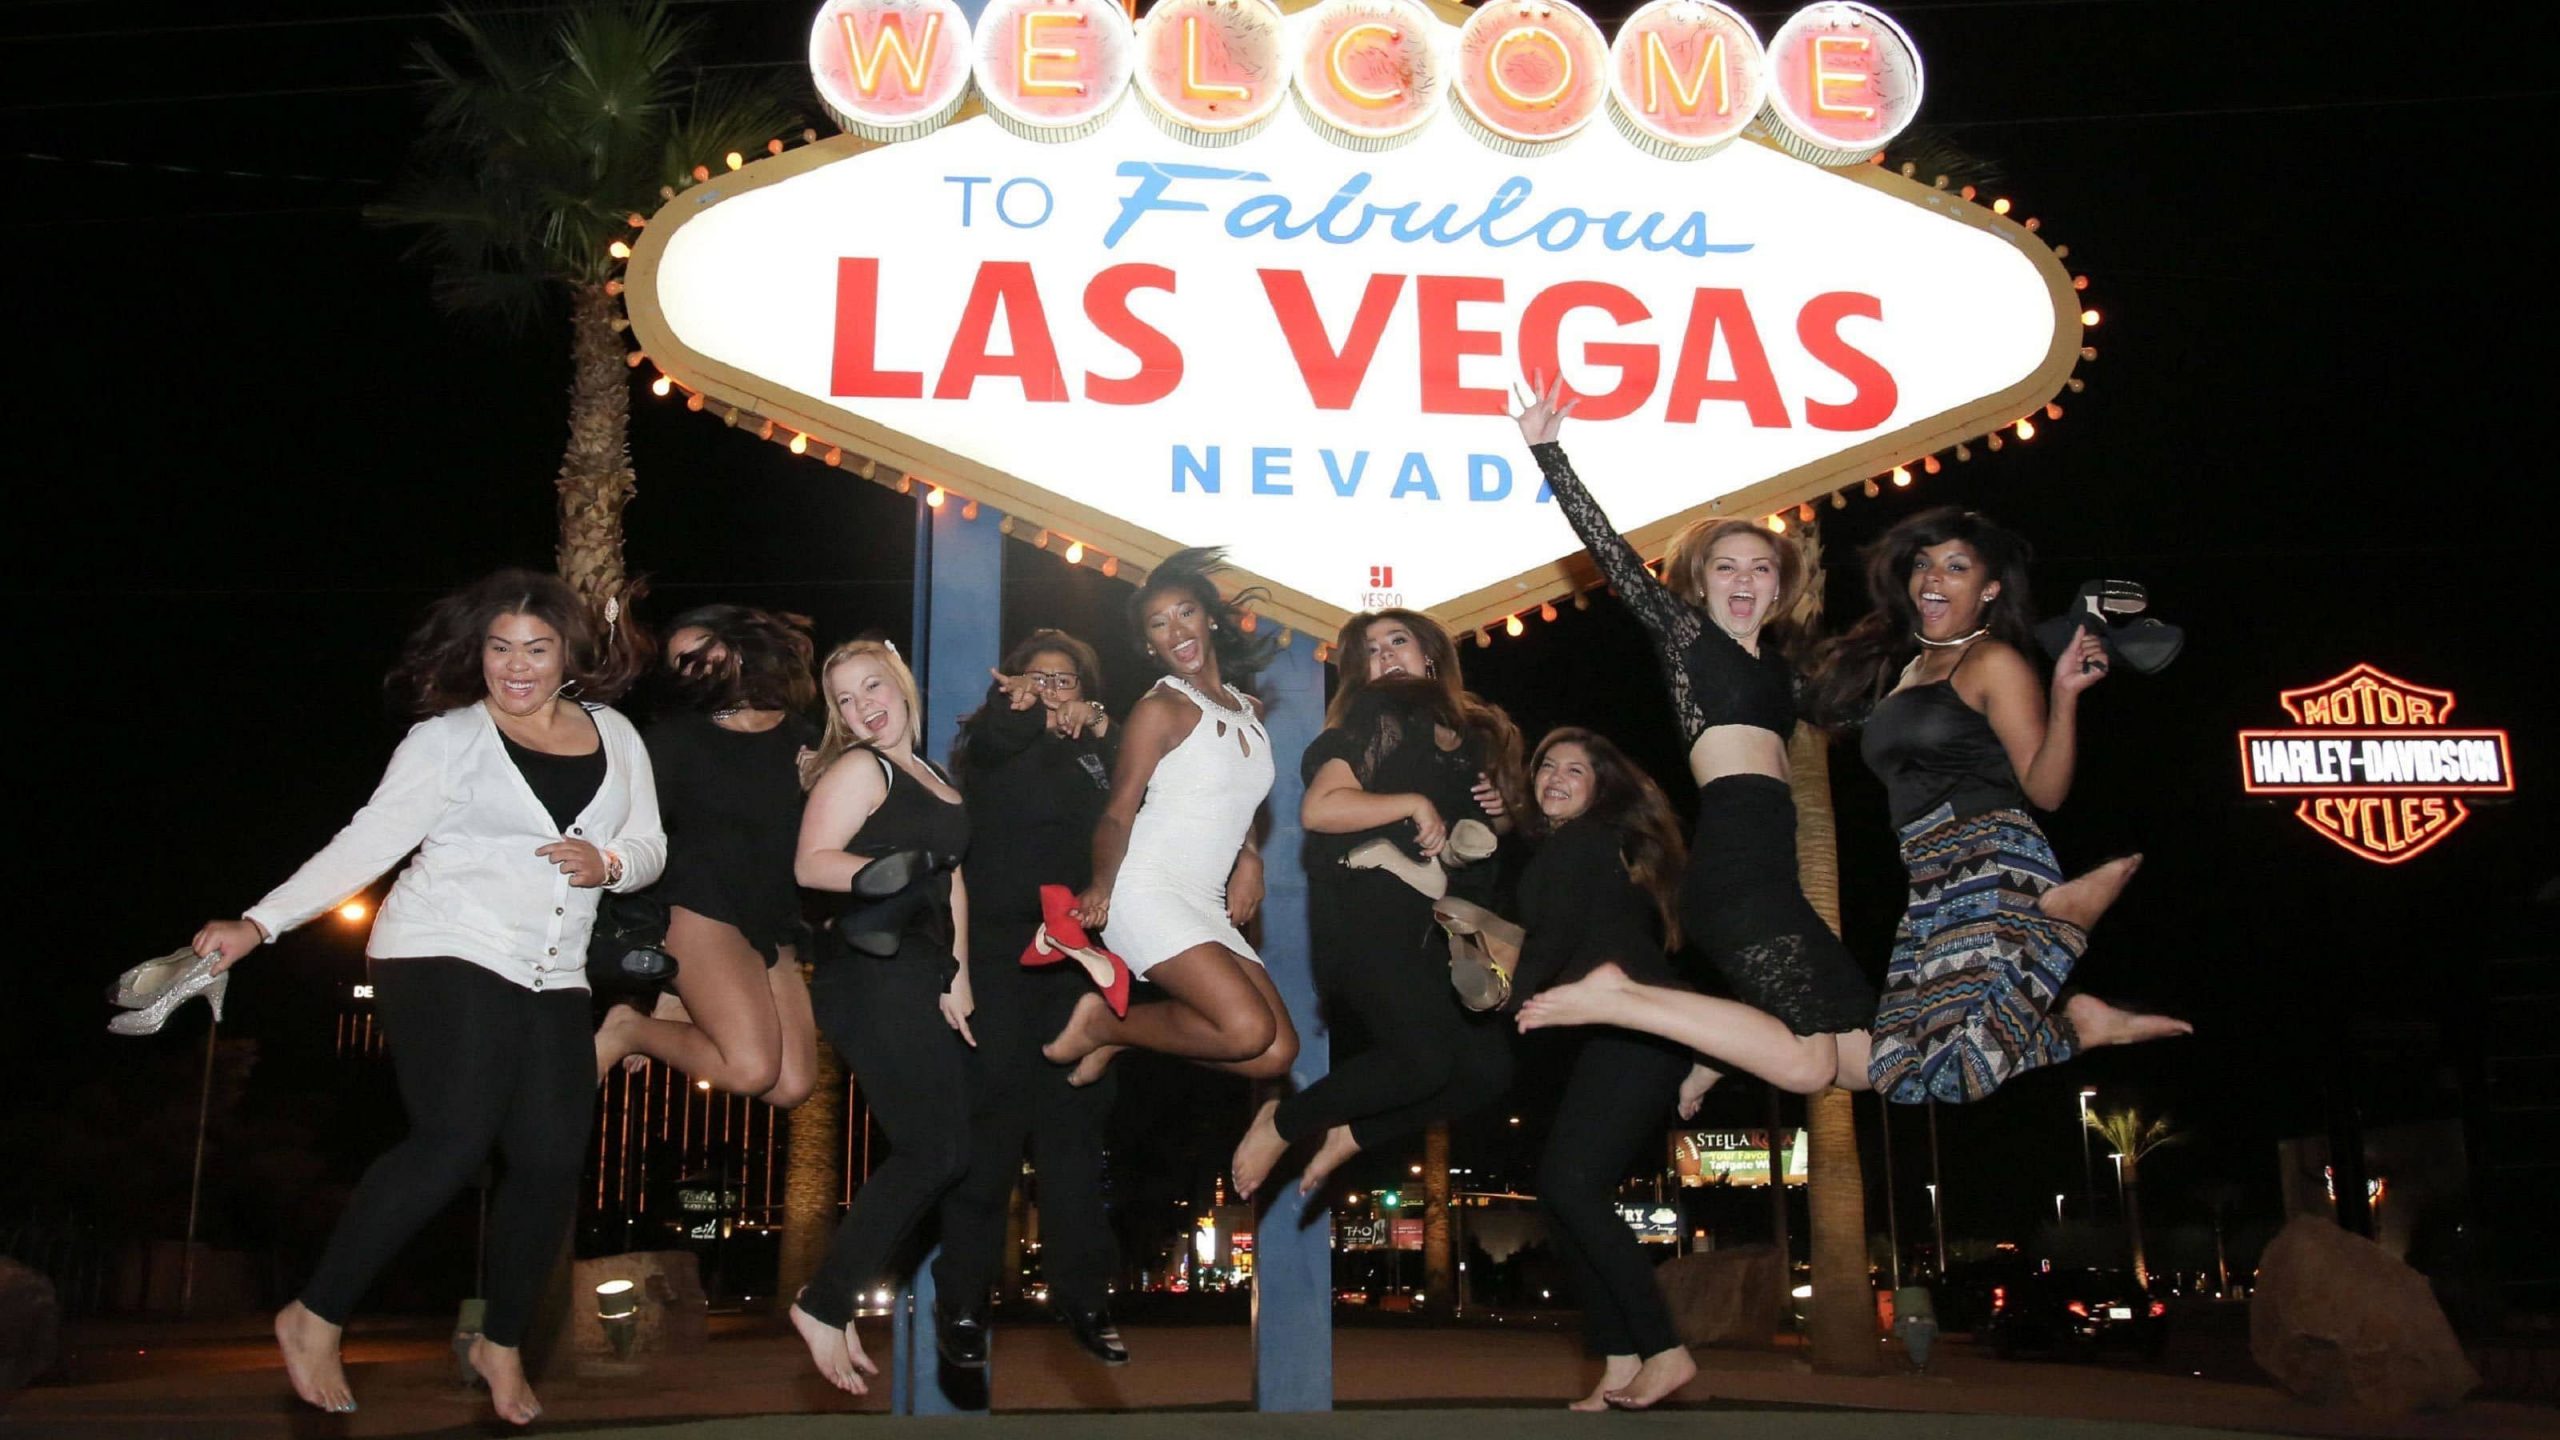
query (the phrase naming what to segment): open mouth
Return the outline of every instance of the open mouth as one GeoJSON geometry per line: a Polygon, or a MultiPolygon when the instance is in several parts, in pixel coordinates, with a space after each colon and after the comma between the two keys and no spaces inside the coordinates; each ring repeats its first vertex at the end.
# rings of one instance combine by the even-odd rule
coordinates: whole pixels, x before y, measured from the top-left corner
{"type": "Polygon", "coordinates": [[[1179,642],[1172,648],[1171,656],[1177,665],[1188,667],[1198,662],[1201,651],[1200,642],[1195,639],[1186,639],[1179,642]]]}
{"type": "Polygon", "coordinates": [[[861,725],[867,732],[878,733],[885,730],[890,718],[890,712],[884,709],[863,712],[860,718],[861,725]]]}
{"type": "Polygon", "coordinates": [[[536,683],[530,680],[520,681],[511,680],[502,682],[501,689],[506,698],[517,701],[528,701],[536,697],[537,691],[536,683]]]}
{"type": "Polygon", "coordinates": [[[1917,600],[1918,612],[1924,626],[1934,626],[1944,621],[1951,611],[1951,603],[1944,597],[1934,592],[1924,592],[1917,600]]]}
{"type": "Polygon", "coordinates": [[[1756,615],[1758,607],[1757,596],[1747,592],[1738,592],[1728,597],[1727,606],[1729,614],[1738,621],[1749,621],[1756,615]]]}

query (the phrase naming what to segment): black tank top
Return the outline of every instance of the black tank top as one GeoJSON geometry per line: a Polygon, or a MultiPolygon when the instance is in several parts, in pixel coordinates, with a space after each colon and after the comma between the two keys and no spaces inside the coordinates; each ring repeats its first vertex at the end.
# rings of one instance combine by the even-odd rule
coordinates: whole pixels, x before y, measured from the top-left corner
{"type": "Polygon", "coordinates": [[[1987,717],[1967,704],[1954,688],[1952,671],[1947,680],[1912,687],[1887,696],[1874,707],[1865,724],[1860,747],[1863,760],[1885,785],[1893,825],[1903,828],[1947,803],[1959,818],[2005,808],[2022,808],[2027,804],[2009,757],[1987,717]]]}
{"type": "MultiPolygon", "coordinates": [[[[849,853],[875,858],[903,850],[924,850],[933,856],[936,868],[928,883],[935,903],[918,909],[907,933],[945,941],[949,932],[950,874],[966,855],[971,839],[965,804],[943,800],[899,766],[874,752],[870,755],[848,754],[840,763],[873,763],[883,767],[889,784],[885,796],[846,847],[849,853]]],[[[949,777],[928,760],[920,761],[949,785],[949,777]]]]}
{"type": "Polygon", "coordinates": [[[596,750],[582,755],[564,755],[536,751],[501,733],[500,737],[510,759],[548,813],[555,827],[565,835],[607,779],[608,763],[601,740],[596,750]]]}

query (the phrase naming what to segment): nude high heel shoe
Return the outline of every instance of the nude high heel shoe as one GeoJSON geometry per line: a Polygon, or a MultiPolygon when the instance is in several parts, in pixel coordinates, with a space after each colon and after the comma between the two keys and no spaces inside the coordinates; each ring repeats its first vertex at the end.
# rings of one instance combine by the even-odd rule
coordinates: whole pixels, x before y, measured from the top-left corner
{"type": "Polygon", "coordinates": [[[145,1004],[110,1019],[110,1032],[123,1035],[147,1035],[157,1033],[174,1013],[199,994],[204,996],[218,1024],[222,1015],[229,977],[227,972],[217,974],[212,967],[222,958],[218,954],[192,957],[180,973],[145,1004]]]}
{"type": "Polygon", "coordinates": [[[1381,838],[1365,842],[1345,854],[1341,863],[1348,868],[1382,871],[1405,883],[1427,898],[1437,900],[1447,894],[1447,872],[1437,861],[1414,859],[1393,841],[1381,838]]]}
{"type": "Polygon", "coordinates": [[[167,988],[196,957],[191,947],[182,947],[167,954],[129,968],[112,983],[107,992],[109,1003],[128,1009],[139,1008],[148,1004],[167,988]]]}
{"type": "Polygon", "coordinates": [[[1450,824],[1439,860],[1445,867],[1458,868],[1490,858],[1498,849],[1498,837],[1492,828],[1482,821],[1466,817],[1450,824]]]}

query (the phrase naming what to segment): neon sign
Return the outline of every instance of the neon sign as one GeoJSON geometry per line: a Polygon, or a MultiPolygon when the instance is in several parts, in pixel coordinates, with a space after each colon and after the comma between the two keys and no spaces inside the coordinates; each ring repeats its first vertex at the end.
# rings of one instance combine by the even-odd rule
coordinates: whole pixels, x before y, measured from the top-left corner
{"type": "Polygon", "coordinates": [[[2412,684],[2363,663],[2327,681],[2280,693],[2280,703],[2299,728],[2239,731],[2244,790],[2250,795],[2300,797],[2295,813],[2304,824],[2363,859],[2385,864],[2401,863],[2434,846],[2469,817],[2465,795],[2512,793],[2514,782],[2507,731],[2452,729],[2445,724],[2456,704],[2453,692],[2412,684]]]}

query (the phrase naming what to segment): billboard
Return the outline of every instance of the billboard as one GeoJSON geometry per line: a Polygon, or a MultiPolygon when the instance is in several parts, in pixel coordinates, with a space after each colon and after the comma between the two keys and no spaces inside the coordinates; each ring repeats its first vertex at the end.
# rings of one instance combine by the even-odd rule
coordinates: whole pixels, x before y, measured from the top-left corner
{"type": "MultiPolygon", "coordinates": [[[[1769,1184],[1769,1132],[1765,1130],[1726,1132],[1680,1130],[1670,1136],[1671,1166],[1683,1186],[1726,1185],[1757,1187],[1769,1184]]],[[[1794,1185],[1807,1183],[1806,1131],[1797,1127],[1785,1135],[1785,1184],[1794,1185]]]]}

